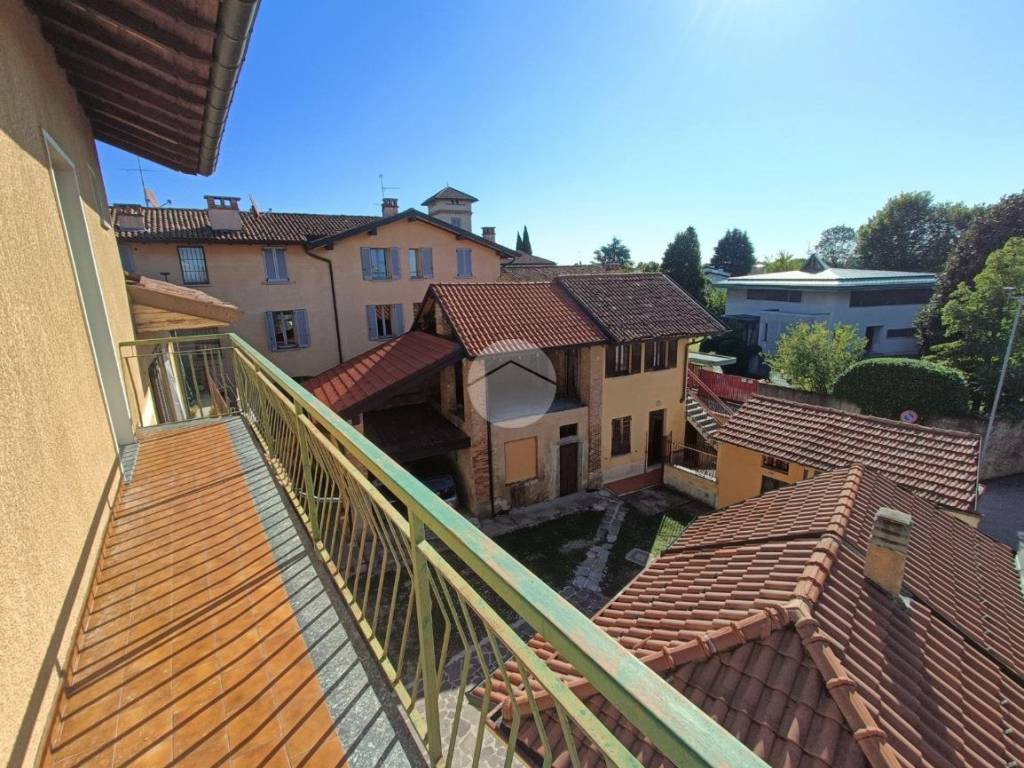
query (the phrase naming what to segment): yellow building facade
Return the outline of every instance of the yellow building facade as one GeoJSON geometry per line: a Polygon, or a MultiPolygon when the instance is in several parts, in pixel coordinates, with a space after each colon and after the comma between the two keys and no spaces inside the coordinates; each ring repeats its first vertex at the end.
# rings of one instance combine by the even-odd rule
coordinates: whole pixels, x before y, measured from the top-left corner
{"type": "Polygon", "coordinates": [[[718,447],[717,471],[718,493],[717,508],[722,508],[759,495],[782,485],[793,484],[814,476],[818,470],[793,462],[786,462],[751,449],[723,442],[718,447]]]}

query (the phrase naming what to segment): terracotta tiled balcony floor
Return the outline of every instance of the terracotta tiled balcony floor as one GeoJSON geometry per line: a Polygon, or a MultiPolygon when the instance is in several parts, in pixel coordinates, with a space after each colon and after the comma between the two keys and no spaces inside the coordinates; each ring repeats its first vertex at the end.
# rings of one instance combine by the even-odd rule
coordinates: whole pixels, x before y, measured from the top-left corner
{"type": "Polygon", "coordinates": [[[132,476],[119,495],[52,732],[46,765],[221,765],[240,766],[417,765],[420,760],[389,693],[365,658],[364,648],[321,568],[313,562],[307,542],[242,421],[236,418],[151,433],[141,438],[132,476]]]}

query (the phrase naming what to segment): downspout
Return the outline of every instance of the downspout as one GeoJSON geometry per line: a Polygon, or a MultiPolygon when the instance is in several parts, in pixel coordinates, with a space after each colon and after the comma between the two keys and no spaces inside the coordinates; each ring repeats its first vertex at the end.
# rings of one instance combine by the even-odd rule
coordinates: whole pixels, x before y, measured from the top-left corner
{"type": "Polygon", "coordinates": [[[338,312],[333,268],[333,264],[330,259],[320,256],[314,253],[309,249],[308,245],[304,245],[304,249],[306,254],[315,259],[326,263],[328,267],[331,299],[336,333],[337,349],[339,359],[338,364],[344,361],[340,331],[340,324],[338,312]]]}
{"type": "Polygon", "coordinates": [[[492,437],[492,425],[489,419],[487,421],[487,441],[488,463],[489,496],[491,517],[495,517],[495,497],[493,472],[492,437]]]}

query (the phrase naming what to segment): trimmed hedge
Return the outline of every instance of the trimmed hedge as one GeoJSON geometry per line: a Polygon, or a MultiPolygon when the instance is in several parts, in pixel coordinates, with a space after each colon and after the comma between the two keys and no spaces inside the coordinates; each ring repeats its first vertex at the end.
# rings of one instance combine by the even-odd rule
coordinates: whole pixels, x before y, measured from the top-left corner
{"type": "Polygon", "coordinates": [[[958,370],[942,364],[924,360],[899,358],[873,358],[857,362],[839,377],[833,392],[834,396],[856,404],[864,413],[897,420],[904,410],[915,410],[923,421],[939,417],[959,417],[969,413],[969,392],[965,375],[958,370]]]}

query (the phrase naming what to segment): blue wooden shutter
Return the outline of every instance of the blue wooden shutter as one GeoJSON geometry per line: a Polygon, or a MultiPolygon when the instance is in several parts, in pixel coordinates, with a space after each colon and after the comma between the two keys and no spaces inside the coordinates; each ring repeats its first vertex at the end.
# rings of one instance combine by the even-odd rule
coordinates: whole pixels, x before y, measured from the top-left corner
{"type": "Polygon", "coordinates": [[[432,252],[432,248],[426,247],[419,250],[421,262],[421,276],[427,278],[433,278],[432,252]]]}
{"type": "Polygon", "coordinates": [[[277,351],[277,344],[273,312],[267,311],[265,314],[266,329],[267,333],[268,346],[271,351],[277,351]]]}
{"type": "Polygon", "coordinates": [[[310,347],[310,337],[307,311],[304,309],[296,309],[294,313],[297,337],[299,347],[310,347]]]}
{"type": "Polygon", "coordinates": [[[397,280],[401,278],[401,249],[397,246],[391,246],[391,265],[392,267],[391,280],[397,280]]]}
{"type": "Polygon", "coordinates": [[[273,249],[269,248],[264,248],[262,251],[265,269],[266,280],[269,282],[276,279],[276,267],[273,249]]]}
{"type": "Polygon", "coordinates": [[[403,334],[405,330],[404,323],[404,306],[401,304],[397,304],[392,306],[392,329],[393,335],[397,336],[403,334]]]}
{"type": "Polygon", "coordinates": [[[377,324],[376,305],[366,305],[366,311],[368,327],[368,335],[369,339],[374,340],[378,338],[377,331],[377,324]]]}
{"type": "Polygon", "coordinates": [[[288,281],[288,274],[286,253],[285,249],[281,248],[276,250],[277,264],[276,279],[283,281],[288,281]]]}
{"type": "Polygon", "coordinates": [[[372,280],[372,267],[370,257],[370,249],[367,247],[360,247],[360,253],[362,269],[362,275],[364,280],[372,280]]]}

